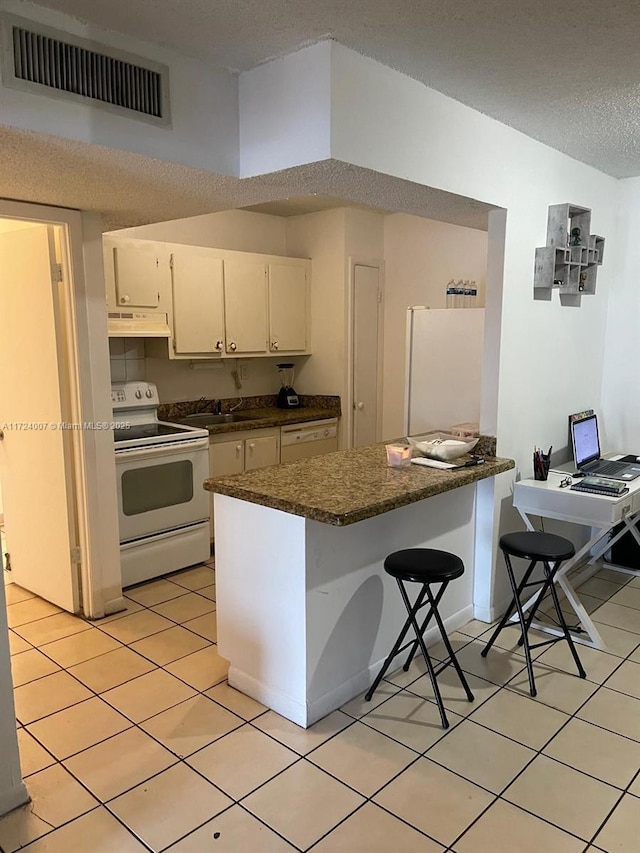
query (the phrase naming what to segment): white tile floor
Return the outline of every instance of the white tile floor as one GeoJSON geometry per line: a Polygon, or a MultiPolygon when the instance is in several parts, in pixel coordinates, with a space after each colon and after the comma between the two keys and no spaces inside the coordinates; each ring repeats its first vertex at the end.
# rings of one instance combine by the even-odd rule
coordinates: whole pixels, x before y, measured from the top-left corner
{"type": "Polygon", "coordinates": [[[479,654],[490,626],[474,621],[451,637],[476,699],[468,704],[451,668],[439,677],[452,727],[444,733],[421,660],[385,679],[370,704],[358,697],[305,732],[227,685],[226,662],[216,653],[215,574],[212,563],[128,591],[128,612],[92,624],[64,613],[11,584],[6,587],[19,740],[24,774],[33,803],[0,819],[0,849],[6,853],[22,848],[36,853],[125,853],[145,850],[184,853],[277,853],[313,850],[319,853],[443,853],[597,853],[639,853],[640,842],[640,578],[603,570],[582,588],[608,645],[607,653],[579,646],[588,680],[577,678],[565,643],[535,650],[538,698],[531,699],[515,629],[504,631],[485,661],[479,654]]]}

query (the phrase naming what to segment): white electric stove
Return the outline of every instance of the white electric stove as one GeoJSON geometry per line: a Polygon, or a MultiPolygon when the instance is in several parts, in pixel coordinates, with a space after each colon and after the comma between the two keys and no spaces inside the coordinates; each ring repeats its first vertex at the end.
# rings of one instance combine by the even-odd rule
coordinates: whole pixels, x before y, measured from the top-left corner
{"type": "Polygon", "coordinates": [[[122,574],[123,588],[203,561],[210,556],[209,527],[209,499],[201,484],[209,475],[208,458],[209,435],[207,430],[158,420],[157,413],[159,402],[156,386],[148,381],[113,383],[111,392],[113,419],[118,425],[114,429],[122,574]]]}

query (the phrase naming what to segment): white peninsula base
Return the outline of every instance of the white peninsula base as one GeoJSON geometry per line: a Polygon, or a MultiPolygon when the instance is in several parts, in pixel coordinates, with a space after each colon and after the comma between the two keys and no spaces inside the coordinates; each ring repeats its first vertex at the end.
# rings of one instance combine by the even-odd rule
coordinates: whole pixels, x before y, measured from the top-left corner
{"type": "MultiPolygon", "coordinates": [[[[451,584],[439,608],[449,634],[472,619],[473,577],[476,517],[474,506],[477,486],[473,483],[347,526],[335,526],[228,496],[215,494],[216,579],[219,653],[230,661],[229,684],[305,728],[368,688],[389,651],[406,617],[396,582],[383,571],[383,560],[393,551],[413,547],[431,547],[450,551],[461,557],[467,567],[464,576],[451,584]]],[[[427,644],[440,638],[436,626],[427,635],[427,644]]]]}

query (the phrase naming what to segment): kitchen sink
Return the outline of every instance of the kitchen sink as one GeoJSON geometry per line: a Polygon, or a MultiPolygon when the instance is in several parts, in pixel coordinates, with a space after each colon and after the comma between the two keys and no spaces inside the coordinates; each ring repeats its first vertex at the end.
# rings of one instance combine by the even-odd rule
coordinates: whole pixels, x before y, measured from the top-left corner
{"type": "Polygon", "coordinates": [[[216,414],[210,413],[198,413],[186,417],[180,420],[184,423],[191,426],[198,426],[217,425],[242,421],[251,419],[254,417],[246,414],[236,413],[216,414]]]}

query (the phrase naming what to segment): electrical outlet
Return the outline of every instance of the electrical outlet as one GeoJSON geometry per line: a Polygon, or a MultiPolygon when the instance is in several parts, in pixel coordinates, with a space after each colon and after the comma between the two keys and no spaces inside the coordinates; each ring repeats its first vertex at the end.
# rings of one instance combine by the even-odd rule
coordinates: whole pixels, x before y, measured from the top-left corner
{"type": "Polygon", "coordinates": [[[242,380],[247,380],[248,376],[248,366],[246,365],[240,365],[239,370],[239,378],[242,380]]]}

